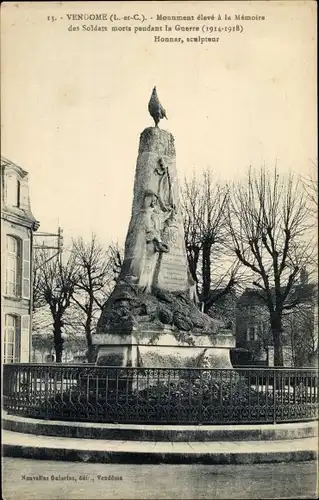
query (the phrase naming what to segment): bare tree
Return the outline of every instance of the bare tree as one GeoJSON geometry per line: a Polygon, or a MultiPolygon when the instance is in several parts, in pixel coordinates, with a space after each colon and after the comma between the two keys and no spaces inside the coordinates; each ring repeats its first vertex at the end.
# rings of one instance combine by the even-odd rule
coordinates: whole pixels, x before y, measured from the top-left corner
{"type": "Polygon", "coordinates": [[[312,168],[310,173],[306,176],[301,177],[302,184],[309,202],[309,208],[314,215],[317,216],[318,210],[318,165],[315,164],[315,162],[312,162],[312,168]]]}
{"type": "Polygon", "coordinates": [[[182,195],[182,204],[184,229],[185,243],[189,267],[193,279],[198,283],[198,266],[200,254],[202,247],[202,242],[201,233],[197,221],[198,216],[200,199],[202,198],[201,187],[194,173],[190,181],[185,180],[182,195]]]}
{"type": "Polygon", "coordinates": [[[219,266],[221,256],[225,257],[226,249],[225,243],[228,236],[226,225],[226,209],[229,192],[227,187],[213,181],[213,174],[207,169],[199,176],[193,175],[190,181],[185,180],[182,195],[182,208],[186,249],[190,271],[193,278],[200,288],[199,295],[204,306],[204,311],[207,312],[215,301],[232,289],[236,283],[235,277],[237,268],[233,259],[223,266],[219,266]],[[215,288],[220,290],[218,294],[212,294],[212,280],[215,288]],[[214,263],[212,268],[213,259],[214,263]]]}
{"type": "Polygon", "coordinates": [[[282,334],[283,330],[282,319],[284,311],[293,309],[300,301],[300,295],[294,293],[295,288],[302,270],[309,263],[313,249],[312,241],[308,233],[309,228],[308,221],[309,214],[305,194],[301,188],[300,183],[292,174],[281,176],[276,167],[271,174],[265,168],[261,168],[257,173],[249,169],[247,179],[241,183],[234,184],[228,200],[228,228],[232,238],[232,248],[241,263],[251,274],[252,283],[265,303],[268,309],[274,346],[274,366],[283,366],[282,334]]]}
{"type": "Polygon", "coordinates": [[[92,341],[92,334],[96,327],[96,323],[100,314],[102,308],[107,297],[111,292],[114,286],[114,280],[115,276],[118,271],[116,265],[119,265],[118,258],[119,250],[112,244],[106,251],[98,241],[96,235],[92,234],[91,241],[87,244],[82,237],[73,241],[72,251],[78,270],[78,276],[72,296],[74,302],[82,312],[84,319],[83,324],[87,342],[89,360],[91,355],[92,341]]]}
{"type": "MultiPolygon", "coordinates": [[[[47,354],[52,350],[54,350],[54,339],[52,335],[52,315],[49,307],[47,304],[35,310],[32,323],[32,344],[35,351],[40,351],[38,354],[42,355],[47,354]]],[[[76,347],[81,347],[81,349],[86,348],[86,340],[84,330],[83,316],[75,304],[71,303],[63,316],[63,336],[64,340],[63,347],[62,360],[65,356],[67,350],[74,351],[76,347]]]]}
{"type": "Polygon", "coordinates": [[[49,308],[52,318],[52,325],[54,342],[54,346],[56,354],[56,362],[61,362],[64,342],[63,335],[64,318],[66,311],[70,306],[72,297],[77,279],[78,272],[77,265],[71,253],[68,257],[64,254],[64,259],[56,258],[52,259],[48,258],[48,251],[39,251],[35,257],[34,276],[34,307],[39,308],[47,304],[49,308]]]}
{"type": "Polygon", "coordinates": [[[310,291],[306,297],[305,301],[301,301],[293,310],[287,311],[283,318],[284,330],[288,337],[291,347],[294,366],[310,366],[313,364],[318,364],[318,330],[317,305],[318,299],[317,286],[308,283],[308,289],[310,286],[310,291]]]}
{"type": "Polygon", "coordinates": [[[117,281],[121,271],[123,262],[123,256],[124,252],[123,248],[121,248],[117,242],[114,243],[114,242],[109,245],[108,252],[108,254],[112,268],[113,274],[113,281],[117,281]]]}

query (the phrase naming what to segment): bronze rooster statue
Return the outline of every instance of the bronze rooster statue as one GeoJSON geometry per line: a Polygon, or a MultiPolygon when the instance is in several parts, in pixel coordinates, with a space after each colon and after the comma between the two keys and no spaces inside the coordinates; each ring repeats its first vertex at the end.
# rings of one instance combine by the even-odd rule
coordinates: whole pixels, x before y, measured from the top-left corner
{"type": "Polygon", "coordinates": [[[166,118],[167,120],[166,112],[160,102],[157,94],[156,87],[154,87],[152,93],[148,106],[148,108],[149,112],[153,119],[155,123],[155,126],[158,127],[158,124],[161,119],[166,118]]]}

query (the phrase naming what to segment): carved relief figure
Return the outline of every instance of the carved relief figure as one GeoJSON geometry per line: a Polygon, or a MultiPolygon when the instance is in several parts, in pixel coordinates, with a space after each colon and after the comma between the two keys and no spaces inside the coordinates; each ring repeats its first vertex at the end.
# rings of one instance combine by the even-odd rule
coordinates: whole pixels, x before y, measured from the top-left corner
{"type": "Polygon", "coordinates": [[[169,251],[168,245],[162,241],[162,229],[166,219],[165,214],[158,210],[158,198],[156,194],[151,191],[146,191],[145,193],[143,207],[141,214],[142,229],[144,233],[145,242],[144,243],[145,247],[143,252],[141,252],[141,271],[138,284],[141,289],[146,292],[150,292],[152,286],[154,274],[159,255],[159,253],[169,251]]]}
{"type": "Polygon", "coordinates": [[[170,176],[169,168],[164,162],[163,158],[160,158],[157,165],[155,169],[155,173],[159,176],[158,189],[158,203],[161,210],[165,212],[170,211],[175,208],[173,196],[172,182],[170,176]]]}
{"type": "Polygon", "coordinates": [[[137,209],[132,219],[126,243],[126,259],[123,266],[120,280],[137,285],[144,291],[150,292],[152,285],[156,266],[158,262],[159,253],[167,253],[171,245],[174,245],[174,241],[173,232],[179,231],[175,221],[175,213],[176,209],[174,204],[172,183],[168,165],[165,164],[163,158],[160,157],[156,163],[153,171],[154,175],[151,189],[146,187],[143,193],[141,206],[137,209]],[[168,226],[172,226],[171,230],[168,231],[168,226]]]}

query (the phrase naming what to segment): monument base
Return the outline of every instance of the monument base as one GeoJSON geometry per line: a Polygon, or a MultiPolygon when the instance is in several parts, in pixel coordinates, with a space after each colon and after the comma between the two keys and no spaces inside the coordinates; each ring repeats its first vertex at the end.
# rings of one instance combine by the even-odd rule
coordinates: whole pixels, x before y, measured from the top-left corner
{"type": "Polygon", "coordinates": [[[97,334],[93,335],[94,355],[96,364],[101,366],[112,366],[158,368],[177,368],[181,367],[196,368],[233,368],[230,359],[230,351],[235,345],[235,338],[229,330],[213,335],[188,333],[186,340],[184,332],[169,330],[159,332],[155,330],[139,332],[133,328],[131,332],[119,332],[104,334],[97,334]]]}

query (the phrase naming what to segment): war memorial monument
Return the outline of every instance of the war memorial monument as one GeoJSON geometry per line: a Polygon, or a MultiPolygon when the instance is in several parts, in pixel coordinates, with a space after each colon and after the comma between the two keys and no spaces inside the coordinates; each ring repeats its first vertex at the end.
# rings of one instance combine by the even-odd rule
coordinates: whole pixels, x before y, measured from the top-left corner
{"type": "Polygon", "coordinates": [[[183,223],[179,195],[179,187],[176,163],[176,155],[173,134],[158,127],[160,119],[166,118],[166,113],[158,98],[155,86],[149,104],[149,111],[155,122],[155,126],[146,128],[141,133],[136,167],[132,211],[126,238],[124,260],[121,272],[113,292],[106,302],[93,339],[95,360],[98,365],[111,366],[136,366],[159,367],[198,366],[205,356],[208,367],[231,368],[229,356],[231,348],[236,344],[231,331],[225,328],[222,322],[214,319],[199,310],[196,285],[189,271],[185,245],[183,223]]]}

